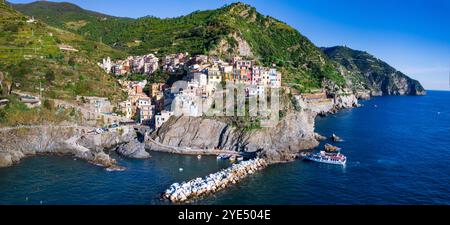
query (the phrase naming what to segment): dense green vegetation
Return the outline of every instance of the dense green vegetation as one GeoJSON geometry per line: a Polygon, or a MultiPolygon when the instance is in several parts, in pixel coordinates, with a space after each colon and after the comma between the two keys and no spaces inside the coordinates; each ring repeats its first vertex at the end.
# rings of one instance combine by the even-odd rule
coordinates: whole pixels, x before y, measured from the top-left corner
{"type": "MultiPolygon", "coordinates": [[[[73,100],[76,95],[91,95],[108,97],[112,100],[122,99],[123,96],[115,79],[106,74],[96,65],[99,60],[105,56],[124,57],[125,54],[108,46],[94,41],[88,40],[81,36],[66,31],[51,27],[41,22],[27,22],[28,18],[17,12],[4,4],[0,2],[0,70],[5,81],[0,85],[4,91],[7,84],[16,90],[34,93],[39,93],[41,89],[44,97],[73,100]],[[58,46],[62,44],[69,45],[79,51],[75,52],[60,50],[58,46]]],[[[3,95],[8,94],[3,91],[3,95]]]]}
{"type": "Polygon", "coordinates": [[[89,23],[96,23],[102,20],[113,19],[114,17],[91,11],[83,9],[73,4],[64,2],[59,3],[43,1],[39,1],[26,4],[12,4],[14,9],[27,15],[31,15],[37,19],[42,20],[45,18],[45,23],[51,26],[56,27],[63,28],[69,30],[76,30],[80,28],[89,23]]]}
{"type": "Polygon", "coordinates": [[[376,58],[368,53],[367,52],[354,50],[347,47],[339,46],[335,46],[337,47],[323,48],[325,54],[343,68],[345,76],[353,83],[352,86],[355,89],[364,89],[382,93],[385,94],[394,94],[397,88],[396,80],[406,80],[410,86],[411,89],[409,94],[413,94],[417,92],[422,92],[424,89],[418,81],[412,79],[389,65],[385,62],[376,58]]]}
{"type": "Polygon", "coordinates": [[[340,85],[344,85],[344,80],[318,48],[296,30],[286,24],[271,17],[260,14],[251,6],[240,3],[235,3],[216,10],[197,11],[185,16],[174,18],[163,19],[152,17],[145,17],[137,19],[121,18],[106,16],[83,10],[67,3],[60,3],[37,2],[29,5],[14,5],[16,9],[26,14],[31,15],[49,24],[76,32],[92,40],[101,40],[105,43],[117,49],[133,54],[145,54],[158,51],[158,55],[186,51],[192,54],[217,54],[228,58],[239,53],[239,41],[242,40],[250,46],[252,54],[249,58],[257,60],[261,64],[268,66],[274,64],[285,72],[283,79],[284,84],[302,91],[306,91],[320,87],[324,78],[329,79],[340,85]],[[67,25],[72,23],[73,27],[67,25]]]}

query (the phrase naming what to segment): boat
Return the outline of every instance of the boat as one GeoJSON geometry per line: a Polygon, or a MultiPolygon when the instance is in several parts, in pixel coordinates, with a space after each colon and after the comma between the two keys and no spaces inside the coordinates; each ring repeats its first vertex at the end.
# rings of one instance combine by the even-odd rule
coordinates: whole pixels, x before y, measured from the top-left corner
{"type": "Polygon", "coordinates": [[[340,153],[328,153],[324,151],[320,151],[319,153],[311,154],[310,154],[307,156],[305,156],[305,159],[316,162],[331,164],[340,165],[345,165],[346,163],[346,156],[340,153]]]}
{"type": "Polygon", "coordinates": [[[221,154],[217,156],[217,159],[220,160],[226,160],[230,159],[231,155],[229,154],[221,154]]]}

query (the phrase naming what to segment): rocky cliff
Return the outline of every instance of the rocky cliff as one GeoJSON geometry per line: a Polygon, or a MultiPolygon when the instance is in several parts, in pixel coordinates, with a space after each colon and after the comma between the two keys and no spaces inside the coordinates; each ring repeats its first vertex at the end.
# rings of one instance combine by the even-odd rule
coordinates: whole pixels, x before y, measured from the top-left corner
{"type": "Polygon", "coordinates": [[[22,128],[0,131],[0,168],[10,166],[19,162],[23,157],[39,154],[58,154],[71,155],[78,158],[83,159],[98,165],[109,168],[116,168],[116,161],[107,154],[109,150],[114,150],[118,145],[118,153],[126,156],[140,158],[148,157],[148,153],[146,153],[143,145],[132,144],[128,145],[126,144],[136,140],[136,133],[132,127],[122,127],[103,134],[87,133],[90,129],[82,127],[43,126],[28,128],[22,128]]]}
{"type": "MultiPolygon", "coordinates": [[[[173,117],[158,130],[151,134],[151,138],[160,143],[165,145],[177,147],[184,147],[187,149],[219,149],[236,151],[241,150],[245,150],[249,152],[256,152],[259,156],[264,158],[273,163],[275,162],[288,161],[294,159],[297,153],[302,150],[314,148],[318,145],[314,131],[314,119],[316,114],[309,110],[300,111],[290,111],[275,127],[269,128],[263,128],[247,131],[233,127],[224,122],[217,120],[199,117],[195,118],[191,117],[173,117]]],[[[148,148],[160,148],[156,144],[148,143],[148,148]]]]}
{"type": "Polygon", "coordinates": [[[425,95],[426,93],[424,89],[418,81],[410,78],[401,72],[396,70],[385,62],[371,55],[366,52],[354,50],[347,47],[337,46],[336,47],[322,48],[323,52],[332,60],[335,61],[341,73],[347,79],[347,86],[351,87],[355,92],[360,94],[362,98],[367,98],[368,92],[371,96],[392,95],[425,95]]]}

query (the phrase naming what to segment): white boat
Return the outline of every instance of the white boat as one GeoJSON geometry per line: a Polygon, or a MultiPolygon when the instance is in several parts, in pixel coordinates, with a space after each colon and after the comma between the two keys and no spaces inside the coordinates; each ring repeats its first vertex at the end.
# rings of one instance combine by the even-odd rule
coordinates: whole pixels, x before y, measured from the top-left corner
{"type": "Polygon", "coordinates": [[[220,160],[226,160],[231,159],[229,158],[233,155],[227,154],[221,154],[217,156],[217,159],[220,160]]]}
{"type": "Polygon", "coordinates": [[[345,165],[346,163],[346,156],[340,153],[328,153],[324,151],[322,151],[319,153],[311,154],[305,157],[305,159],[316,162],[331,164],[340,165],[345,165]]]}

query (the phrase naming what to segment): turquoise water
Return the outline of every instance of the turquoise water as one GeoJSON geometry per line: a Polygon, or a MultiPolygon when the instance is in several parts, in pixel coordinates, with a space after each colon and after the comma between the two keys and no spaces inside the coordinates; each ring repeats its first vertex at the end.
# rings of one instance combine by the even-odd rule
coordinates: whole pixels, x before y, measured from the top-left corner
{"type": "MultiPolygon", "coordinates": [[[[326,136],[336,133],[346,141],[337,144],[348,157],[347,167],[300,161],[272,166],[234,186],[214,195],[195,202],[195,204],[450,204],[450,92],[436,92],[430,91],[427,96],[409,97],[379,97],[363,103],[364,107],[343,111],[335,115],[316,119],[316,130],[326,136]]],[[[159,153],[151,153],[153,157],[148,160],[132,160],[118,157],[120,164],[126,166],[128,170],[121,172],[110,172],[80,160],[75,160],[70,157],[60,157],[44,156],[27,158],[14,167],[0,169],[0,204],[42,204],[72,204],[169,204],[159,199],[159,194],[172,183],[202,176],[228,166],[225,162],[217,162],[214,157],[203,157],[200,161],[196,157],[174,155],[159,153]],[[184,170],[179,172],[181,166],[184,170]]]]}

